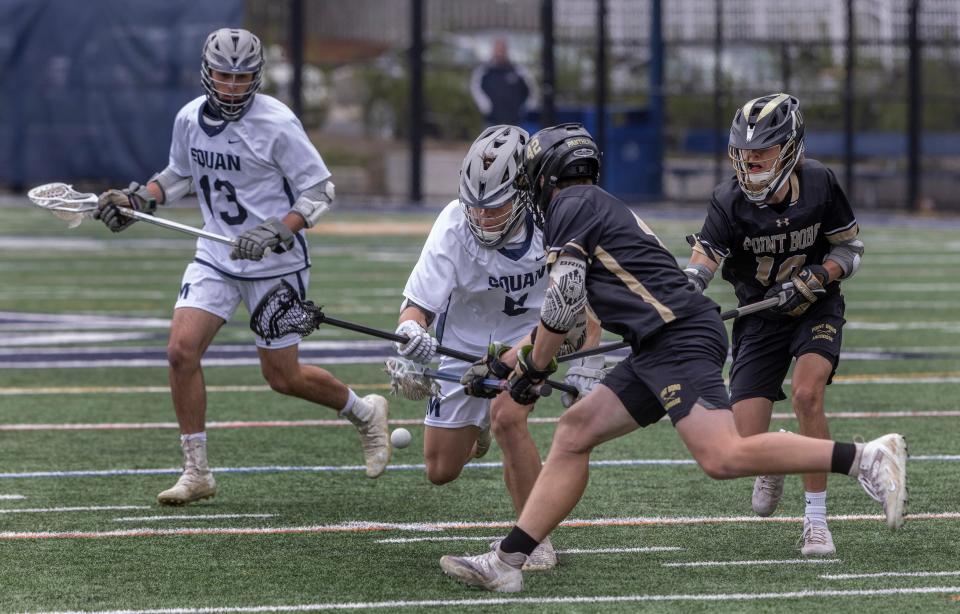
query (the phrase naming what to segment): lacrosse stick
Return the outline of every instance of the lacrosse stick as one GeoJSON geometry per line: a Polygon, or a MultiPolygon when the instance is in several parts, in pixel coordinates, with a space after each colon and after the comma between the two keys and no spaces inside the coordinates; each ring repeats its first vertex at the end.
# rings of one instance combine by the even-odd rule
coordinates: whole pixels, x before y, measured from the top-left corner
{"type": "MultiPolygon", "coordinates": [[[[758,312],[776,306],[779,302],[779,298],[770,298],[750,304],[721,313],[721,319],[725,321],[758,312]]],[[[630,342],[622,341],[599,346],[565,355],[557,358],[560,363],[595,355],[608,353],[614,351],[625,348],[630,347],[630,342]]]]}
{"type": "MultiPolygon", "coordinates": [[[[268,341],[277,339],[294,332],[304,337],[316,330],[322,323],[399,343],[407,343],[408,337],[359,324],[330,317],[311,301],[302,300],[295,289],[286,281],[281,281],[262,298],[252,313],[250,323],[251,330],[268,341]]],[[[467,353],[440,345],[435,351],[439,354],[470,363],[474,363],[482,359],[467,353]]],[[[577,394],[577,389],[564,383],[546,380],[550,387],[573,394],[577,394]]]]}
{"type": "MultiPolygon", "coordinates": [[[[421,400],[430,396],[441,396],[439,386],[435,380],[439,380],[457,383],[461,380],[462,374],[427,369],[422,365],[400,358],[390,358],[385,363],[385,370],[391,377],[391,393],[398,394],[410,400],[421,400]]],[[[495,390],[503,391],[508,389],[508,384],[505,380],[493,379],[485,379],[482,383],[484,387],[495,390]]],[[[552,395],[552,388],[550,384],[544,383],[534,387],[534,391],[538,396],[545,397],[552,395]]]]}
{"type": "MultiPolygon", "coordinates": [[[[68,228],[78,227],[83,219],[91,217],[98,208],[98,198],[97,194],[77,192],[71,185],[61,183],[49,183],[31,189],[27,195],[33,204],[49,211],[59,218],[68,221],[68,228]]],[[[117,207],[121,214],[164,228],[181,232],[196,237],[200,237],[233,246],[236,242],[228,237],[162,218],[147,214],[125,207],[117,207]]]]}

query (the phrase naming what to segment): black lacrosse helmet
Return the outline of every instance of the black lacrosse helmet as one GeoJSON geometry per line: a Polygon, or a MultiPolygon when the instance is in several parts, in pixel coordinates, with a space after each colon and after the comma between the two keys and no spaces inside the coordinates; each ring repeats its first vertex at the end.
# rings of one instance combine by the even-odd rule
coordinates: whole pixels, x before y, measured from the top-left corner
{"type": "Polygon", "coordinates": [[[568,123],[542,129],[532,136],[526,147],[523,168],[526,189],[529,193],[535,220],[542,226],[545,220],[546,211],[551,199],[554,188],[561,179],[588,177],[595,183],[599,181],[600,159],[601,154],[594,139],[582,125],[577,123],[568,123]]]}
{"type": "Polygon", "coordinates": [[[776,193],[789,178],[804,152],[804,123],[798,98],[784,93],[776,93],[750,100],[737,110],[731,126],[728,150],[741,190],[749,201],[758,205],[764,203],[769,196],[776,193]],[[762,172],[751,172],[747,151],[768,149],[780,144],[779,154],[769,160],[770,169],[762,172]]]}

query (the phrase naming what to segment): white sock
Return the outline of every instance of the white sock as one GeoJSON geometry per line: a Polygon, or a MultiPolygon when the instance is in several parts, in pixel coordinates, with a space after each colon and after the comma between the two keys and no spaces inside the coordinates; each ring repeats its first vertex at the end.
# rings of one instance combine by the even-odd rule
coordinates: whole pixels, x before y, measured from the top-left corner
{"type": "Polygon", "coordinates": [[[346,405],[340,411],[338,415],[351,421],[357,423],[351,417],[360,422],[365,422],[369,419],[373,412],[373,408],[358,397],[352,389],[348,389],[348,399],[346,405]]]}
{"type": "Polygon", "coordinates": [[[206,442],[207,438],[205,431],[202,431],[198,433],[185,434],[181,434],[181,443],[188,441],[199,441],[206,442]]]}
{"type": "Polygon", "coordinates": [[[817,520],[826,523],[826,491],[821,492],[805,492],[806,507],[805,510],[805,517],[811,520],[817,520]]]}

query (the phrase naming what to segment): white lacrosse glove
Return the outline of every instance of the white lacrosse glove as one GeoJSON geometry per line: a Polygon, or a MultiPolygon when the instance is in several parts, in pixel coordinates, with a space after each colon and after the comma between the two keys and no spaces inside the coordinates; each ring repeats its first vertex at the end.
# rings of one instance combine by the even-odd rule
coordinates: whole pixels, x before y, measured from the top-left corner
{"type": "Polygon", "coordinates": [[[436,353],[438,342],[419,324],[413,320],[405,320],[396,329],[395,334],[407,337],[408,341],[405,343],[395,342],[395,346],[399,355],[418,363],[425,364],[430,362],[436,353]]]}
{"type": "Polygon", "coordinates": [[[583,398],[590,393],[606,374],[609,370],[604,368],[606,358],[602,355],[594,355],[572,361],[563,380],[564,383],[576,387],[580,393],[578,397],[573,397],[570,393],[564,392],[561,396],[561,401],[564,407],[568,408],[578,400],[583,398]]]}

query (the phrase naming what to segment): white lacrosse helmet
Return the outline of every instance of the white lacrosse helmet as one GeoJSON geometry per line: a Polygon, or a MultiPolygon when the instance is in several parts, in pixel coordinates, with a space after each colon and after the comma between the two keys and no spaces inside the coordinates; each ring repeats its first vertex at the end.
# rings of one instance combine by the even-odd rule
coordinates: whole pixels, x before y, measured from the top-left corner
{"type": "Polygon", "coordinates": [[[230,121],[239,119],[253,102],[255,95],[261,88],[264,60],[262,45],[258,37],[243,29],[222,28],[210,33],[203,47],[201,81],[209,105],[224,119],[230,121]],[[226,94],[234,83],[214,79],[212,71],[234,75],[252,74],[252,79],[244,91],[226,94]],[[218,86],[224,91],[217,91],[218,86]]]}
{"type": "Polygon", "coordinates": [[[528,197],[525,190],[521,190],[523,154],[529,135],[522,128],[510,125],[498,125],[486,129],[474,142],[463,161],[460,173],[459,201],[471,232],[482,247],[489,249],[499,248],[511,237],[526,214],[528,197]]]}

